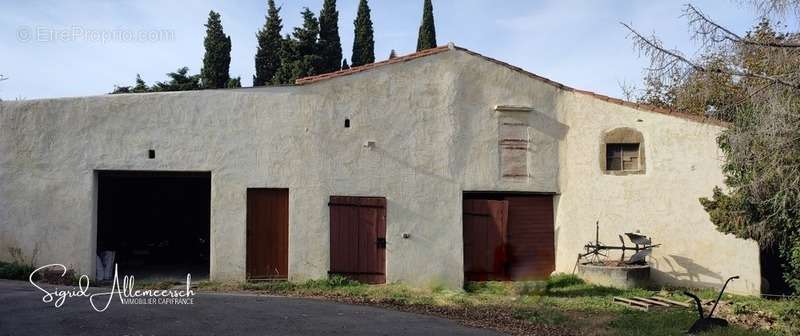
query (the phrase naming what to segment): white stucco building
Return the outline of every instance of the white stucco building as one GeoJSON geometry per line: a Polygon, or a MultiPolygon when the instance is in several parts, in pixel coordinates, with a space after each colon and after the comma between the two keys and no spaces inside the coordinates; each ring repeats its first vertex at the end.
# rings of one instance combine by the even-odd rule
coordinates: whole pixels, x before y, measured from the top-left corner
{"type": "Polygon", "coordinates": [[[761,286],[758,244],[718,233],[698,201],[723,184],[722,157],[715,140],[725,125],[695,116],[656,109],[574,89],[462,48],[450,45],[358,68],[299,80],[295,86],[116,95],[1,102],[0,107],[0,260],[10,259],[9,249],[17,249],[40,264],[61,263],[93,275],[98,251],[115,250],[122,269],[149,266],[156,260],[179,271],[199,265],[216,281],[279,276],[297,280],[325,277],[330,272],[358,275],[367,282],[405,282],[415,285],[462,286],[466,269],[486,267],[475,251],[490,248],[493,234],[507,244],[507,269],[482,271],[519,279],[553,272],[571,272],[582,246],[594,238],[595,221],[600,221],[600,240],[617,243],[617,235],[638,230],[660,244],[650,259],[655,283],[691,286],[718,286],[730,275],[742,276],[728,288],[738,293],[758,293],[761,286]],[[495,231],[477,233],[482,216],[501,217],[509,223],[495,231]],[[488,235],[490,243],[475,240],[472,235],[488,235]]]}

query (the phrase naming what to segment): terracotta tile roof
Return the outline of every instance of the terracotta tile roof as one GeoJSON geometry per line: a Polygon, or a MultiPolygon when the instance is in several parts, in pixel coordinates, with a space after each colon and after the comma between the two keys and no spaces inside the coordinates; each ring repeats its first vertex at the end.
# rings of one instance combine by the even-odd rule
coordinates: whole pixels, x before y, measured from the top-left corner
{"type": "Polygon", "coordinates": [[[370,70],[379,67],[390,64],[405,62],[415,59],[445,52],[451,50],[448,45],[433,48],[410,54],[379,62],[364,65],[334,72],[297,79],[295,82],[296,85],[300,85],[309,84],[336,77],[340,77],[370,70]]]}
{"type": "Polygon", "coordinates": [[[730,124],[714,118],[705,117],[647,104],[636,103],[617,98],[615,98],[589,91],[577,89],[535,74],[513,65],[478,53],[468,49],[449,44],[383,61],[352,68],[324,74],[297,79],[295,85],[302,85],[309,84],[333,78],[345,76],[370,70],[386,65],[410,61],[416,59],[453,50],[458,50],[497,64],[551,85],[563,90],[579,94],[588,95],[604,101],[640,110],[668,115],[698,122],[726,127],[730,124]]]}

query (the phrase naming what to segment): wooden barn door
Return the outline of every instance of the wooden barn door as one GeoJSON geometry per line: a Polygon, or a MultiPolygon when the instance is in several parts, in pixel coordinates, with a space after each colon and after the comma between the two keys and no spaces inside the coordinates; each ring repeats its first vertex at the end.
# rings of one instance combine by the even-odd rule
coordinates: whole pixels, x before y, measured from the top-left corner
{"type": "Polygon", "coordinates": [[[509,274],[511,280],[526,280],[547,278],[555,269],[554,223],[553,200],[551,195],[509,196],[504,197],[509,203],[508,222],[508,240],[510,265],[509,274]]]}
{"type": "Polygon", "coordinates": [[[363,197],[331,196],[329,204],[330,210],[330,274],[339,274],[361,282],[374,284],[385,283],[386,214],[386,199],[379,197],[363,197]]]}
{"type": "Polygon", "coordinates": [[[473,199],[463,201],[463,231],[465,280],[473,281],[507,280],[507,223],[508,201],[473,199]]]}
{"type": "Polygon", "coordinates": [[[247,189],[247,241],[246,264],[247,280],[283,279],[287,278],[288,270],[288,189],[247,189]]]}

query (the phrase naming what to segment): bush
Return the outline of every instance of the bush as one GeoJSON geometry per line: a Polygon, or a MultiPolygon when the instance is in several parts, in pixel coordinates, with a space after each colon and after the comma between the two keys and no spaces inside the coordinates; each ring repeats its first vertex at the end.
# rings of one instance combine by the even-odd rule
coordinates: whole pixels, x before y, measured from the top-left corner
{"type": "Polygon", "coordinates": [[[782,247],[781,254],[785,258],[787,264],[783,275],[786,282],[794,291],[796,293],[800,293],[800,236],[794,239],[786,246],[782,247]]]}
{"type": "Polygon", "coordinates": [[[793,299],[788,309],[783,312],[780,316],[781,324],[781,328],[784,333],[788,335],[800,335],[800,299],[793,299]]]}

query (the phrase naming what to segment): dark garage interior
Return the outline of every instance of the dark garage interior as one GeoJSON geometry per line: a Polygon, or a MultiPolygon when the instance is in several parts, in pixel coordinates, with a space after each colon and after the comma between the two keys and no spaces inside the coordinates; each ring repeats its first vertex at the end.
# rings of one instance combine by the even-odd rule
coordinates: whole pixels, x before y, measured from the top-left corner
{"type": "Polygon", "coordinates": [[[209,278],[211,174],[207,172],[114,171],[98,171],[97,255],[102,258],[104,251],[114,251],[114,262],[118,264],[120,276],[132,275],[139,281],[185,280],[187,273],[191,273],[193,281],[209,278]]]}

